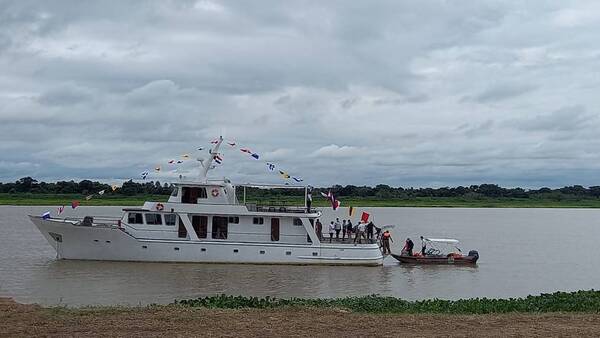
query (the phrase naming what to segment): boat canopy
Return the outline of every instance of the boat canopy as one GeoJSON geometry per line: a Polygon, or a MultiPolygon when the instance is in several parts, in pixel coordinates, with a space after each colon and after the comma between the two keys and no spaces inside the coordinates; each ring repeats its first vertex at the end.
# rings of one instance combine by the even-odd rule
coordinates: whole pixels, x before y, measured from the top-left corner
{"type": "Polygon", "coordinates": [[[424,238],[425,241],[436,243],[455,244],[459,244],[459,241],[455,239],[451,239],[435,238],[424,238]]]}

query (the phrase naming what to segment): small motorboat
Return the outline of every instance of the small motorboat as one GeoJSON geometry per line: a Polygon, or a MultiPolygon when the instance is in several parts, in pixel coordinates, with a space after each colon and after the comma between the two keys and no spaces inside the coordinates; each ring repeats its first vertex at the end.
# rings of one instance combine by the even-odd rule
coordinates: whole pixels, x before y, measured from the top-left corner
{"type": "Polygon", "coordinates": [[[427,248],[424,256],[421,252],[417,252],[410,255],[404,251],[399,255],[392,253],[391,255],[396,259],[402,263],[415,264],[475,264],[479,258],[478,251],[474,250],[469,251],[468,255],[463,254],[459,247],[459,241],[455,239],[445,239],[423,238],[427,248]]]}

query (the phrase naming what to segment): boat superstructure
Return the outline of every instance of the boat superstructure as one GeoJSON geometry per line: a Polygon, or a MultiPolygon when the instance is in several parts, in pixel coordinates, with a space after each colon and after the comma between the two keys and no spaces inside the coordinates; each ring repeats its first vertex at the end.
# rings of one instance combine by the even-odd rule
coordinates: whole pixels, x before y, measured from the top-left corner
{"type": "Polygon", "coordinates": [[[261,185],[255,184],[237,185],[244,189],[243,202],[239,202],[235,187],[228,179],[210,180],[206,177],[223,139],[218,142],[210,152],[211,159],[201,161],[202,167],[201,176],[198,181],[183,181],[175,183],[173,192],[167,202],[145,202],[141,208],[124,208],[122,217],[113,219],[87,216],[82,219],[29,217],[55,249],[59,258],[67,259],[133,261],[277,264],[381,265],[384,258],[377,243],[362,244],[322,243],[314,229],[315,220],[321,216],[321,211],[309,207],[306,199],[307,187],[283,185],[261,185]],[[305,206],[277,206],[246,203],[245,192],[246,187],[277,189],[305,189],[305,206]]]}

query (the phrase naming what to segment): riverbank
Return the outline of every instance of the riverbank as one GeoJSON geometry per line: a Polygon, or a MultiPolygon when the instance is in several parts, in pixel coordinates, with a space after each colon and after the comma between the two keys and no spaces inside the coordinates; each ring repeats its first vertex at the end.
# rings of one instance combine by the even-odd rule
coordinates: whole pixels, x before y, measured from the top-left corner
{"type": "MultiPolygon", "coordinates": [[[[499,198],[473,198],[451,197],[418,197],[405,199],[363,198],[344,197],[340,197],[343,206],[378,207],[449,207],[472,208],[600,208],[600,199],[587,198],[555,199],[499,198]]],[[[84,196],[75,194],[18,194],[0,193],[0,205],[33,206],[47,206],[70,205],[72,201],[79,201],[81,206],[140,206],[146,201],[164,202],[168,200],[168,195],[138,195],[134,196],[112,195],[96,196],[86,201],[84,196]]],[[[257,201],[267,204],[303,205],[304,201],[300,198],[295,199],[266,199],[257,201]]],[[[313,207],[329,207],[327,200],[320,198],[314,200],[313,207]]]]}
{"type": "Polygon", "coordinates": [[[23,336],[82,336],[91,337],[100,336],[123,337],[184,336],[238,336],[255,337],[276,336],[299,337],[364,336],[384,337],[389,336],[472,336],[476,337],[495,336],[597,336],[600,332],[600,315],[585,313],[521,313],[470,315],[446,314],[377,314],[353,312],[338,308],[287,307],[272,309],[219,309],[178,305],[168,305],[141,307],[104,307],[72,309],[61,307],[46,308],[36,305],[19,304],[11,300],[0,298],[0,337],[23,336]]]}

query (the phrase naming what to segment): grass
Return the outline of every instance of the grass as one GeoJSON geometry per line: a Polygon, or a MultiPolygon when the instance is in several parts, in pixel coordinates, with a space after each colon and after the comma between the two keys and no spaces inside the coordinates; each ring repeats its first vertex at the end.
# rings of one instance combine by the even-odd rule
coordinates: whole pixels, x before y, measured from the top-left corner
{"type": "MultiPolygon", "coordinates": [[[[600,199],[584,198],[543,199],[511,198],[478,198],[444,197],[437,198],[427,197],[420,197],[403,199],[395,198],[372,198],[340,197],[343,206],[378,207],[455,207],[478,208],[600,208],[600,199]]],[[[80,201],[82,206],[140,206],[146,201],[154,201],[165,202],[169,198],[165,195],[143,195],[131,196],[113,195],[95,196],[87,202],[82,194],[18,194],[0,193],[0,205],[70,205],[71,201],[76,200],[80,201]]],[[[248,200],[248,202],[254,201],[260,204],[287,205],[304,205],[303,197],[282,199],[268,198],[248,200]]],[[[328,202],[321,198],[314,198],[313,207],[329,207],[328,202]]]]}
{"type": "Polygon", "coordinates": [[[175,301],[176,304],[189,307],[197,307],[223,309],[233,309],[250,308],[267,309],[287,307],[302,307],[335,308],[364,313],[405,313],[416,314],[420,313],[435,314],[476,314],[569,312],[600,313],[600,291],[590,290],[591,291],[559,292],[521,298],[499,299],[478,298],[457,300],[453,301],[436,299],[419,301],[407,301],[400,298],[376,296],[352,297],[332,299],[309,299],[295,298],[287,299],[234,296],[221,295],[187,300],[175,301]]]}

